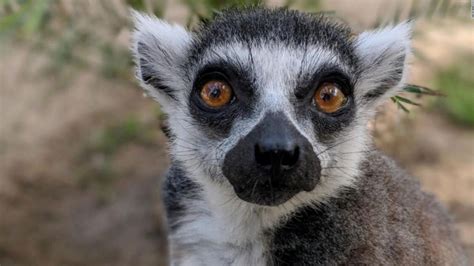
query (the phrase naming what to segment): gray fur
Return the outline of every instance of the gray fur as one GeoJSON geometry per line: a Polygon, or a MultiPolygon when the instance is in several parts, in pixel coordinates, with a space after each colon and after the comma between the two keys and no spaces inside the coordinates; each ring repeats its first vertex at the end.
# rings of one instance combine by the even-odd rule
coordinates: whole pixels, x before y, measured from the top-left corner
{"type": "Polygon", "coordinates": [[[423,264],[466,264],[447,214],[432,197],[422,192],[418,183],[384,156],[372,150],[367,124],[380,104],[403,87],[410,48],[410,25],[406,23],[352,36],[349,28],[326,17],[281,9],[252,8],[223,11],[212,21],[191,32],[146,15],[135,13],[136,27],[133,49],[137,68],[137,77],[146,91],[161,104],[168,117],[172,165],[165,183],[164,191],[170,234],[171,261],[173,265],[315,265],[360,264],[418,265],[423,264]],[[275,201],[275,185],[255,162],[256,156],[252,151],[256,141],[270,135],[278,140],[282,132],[298,138],[302,148],[297,170],[285,172],[277,195],[284,195],[275,201]],[[233,88],[235,99],[219,110],[209,110],[200,101],[198,87],[212,74],[224,79],[233,88]],[[318,85],[328,81],[337,82],[348,99],[342,108],[334,114],[323,113],[313,104],[312,97],[318,85]],[[289,185],[292,193],[283,190],[289,185]]]}
{"type": "Polygon", "coordinates": [[[387,157],[377,152],[366,153],[366,158],[361,165],[362,174],[357,180],[357,187],[348,189],[335,198],[315,208],[311,207],[304,208],[294,214],[294,217],[277,229],[268,233],[271,239],[270,248],[274,264],[309,265],[466,265],[467,262],[451,224],[451,220],[445,210],[433,196],[422,191],[417,180],[408,175],[387,157]]]}
{"type": "MultiPolygon", "coordinates": [[[[452,222],[446,211],[433,196],[422,191],[419,182],[396,165],[391,159],[376,151],[366,153],[365,160],[360,164],[361,174],[357,179],[357,186],[344,191],[336,197],[323,204],[303,207],[291,215],[289,219],[278,226],[264,232],[267,249],[265,254],[268,265],[449,265],[468,265],[467,260],[459,243],[455,232],[451,226],[452,222]]],[[[186,226],[179,217],[181,212],[193,212],[194,206],[186,203],[199,200],[199,192],[196,185],[175,164],[169,173],[164,187],[169,222],[172,231],[177,230],[179,226],[186,226]]],[[[206,250],[214,247],[203,242],[198,242],[193,246],[183,248],[190,252],[196,249],[206,250]]],[[[251,249],[252,245],[244,246],[239,249],[251,249]]],[[[228,242],[228,249],[232,249],[232,244],[228,242]]],[[[211,212],[202,215],[212,216],[211,212]]]]}

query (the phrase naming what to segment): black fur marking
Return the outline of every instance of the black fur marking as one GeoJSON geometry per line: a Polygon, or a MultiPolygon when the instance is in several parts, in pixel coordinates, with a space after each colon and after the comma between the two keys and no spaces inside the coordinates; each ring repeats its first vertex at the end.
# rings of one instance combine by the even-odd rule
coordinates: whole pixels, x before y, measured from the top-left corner
{"type": "Polygon", "coordinates": [[[179,219],[187,212],[186,201],[190,202],[200,199],[202,192],[201,188],[193,181],[186,176],[179,162],[174,161],[167,174],[165,182],[163,186],[163,199],[167,214],[168,222],[171,231],[177,230],[182,224],[179,223],[179,219]]]}
{"type": "Polygon", "coordinates": [[[165,136],[166,136],[168,140],[172,140],[171,141],[175,139],[175,135],[172,132],[169,126],[168,117],[167,117],[160,119],[160,125],[159,125],[161,130],[165,136]]]}
{"type": "MultiPolygon", "coordinates": [[[[163,81],[160,77],[160,74],[155,71],[152,66],[153,64],[150,59],[147,59],[146,56],[150,53],[148,47],[142,43],[138,43],[138,47],[137,50],[139,55],[140,53],[139,66],[141,75],[141,79],[144,83],[153,87],[158,90],[163,92],[171,98],[175,100],[178,100],[174,94],[174,90],[167,86],[163,85],[163,81]]],[[[166,51],[158,46],[159,51],[163,54],[165,59],[169,65],[171,64],[169,56],[170,56],[166,51]]]]}
{"type": "Polygon", "coordinates": [[[237,118],[244,118],[250,115],[252,110],[251,107],[254,103],[256,89],[253,83],[253,79],[254,72],[250,71],[242,65],[231,64],[225,61],[218,61],[203,67],[198,74],[194,83],[192,93],[190,94],[189,103],[190,112],[194,120],[197,121],[203,131],[208,133],[209,137],[226,137],[232,127],[233,121],[237,118]],[[205,107],[201,100],[199,93],[202,85],[207,81],[214,78],[222,79],[228,83],[232,88],[236,98],[231,103],[224,107],[217,110],[213,110],[205,107]]]}
{"type": "Polygon", "coordinates": [[[349,75],[351,73],[346,73],[337,66],[329,64],[324,64],[317,69],[312,73],[304,74],[301,71],[298,75],[297,83],[298,83],[294,93],[297,99],[301,99],[305,102],[311,101],[314,94],[316,90],[322,83],[327,82],[334,82],[339,84],[345,95],[351,95],[353,92],[354,82],[349,75]]]}
{"type": "MultiPolygon", "coordinates": [[[[406,55],[402,55],[392,61],[390,65],[392,71],[384,74],[386,77],[381,81],[378,87],[368,92],[364,97],[366,100],[370,101],[374,99],[378,98],[385,94],[387,91],[395,86],[401,81],[403,74],[404,64],[406,55]]],[[[362,71],[367,71],[371,69],[381,68],[382,66],[385,55],[383,52],[371,66],[366,66],[366,69],[362,71]]]]}
{"type": "Polygon", "coordinates": [[[310,118],[313,123],[315,131],[315,135],[320,141],[325,142],[333,140],[337,135],[336,133],[349,126],[354,120],[356,112],[356,106],[352,95],[347,95],[348,99],[345,105],[341,110],[334,113],[328,114],[322,112],[318,110],[314,107],[306,113],[310,118]]]}
{"type": "Polygon", "coordinates": [[[209,49],[217,45],[226,45],[233,42],[238,42],[252,46],[275,43],[293,47],[306,47],[310,44],[313,44],[325,47],[339,54],[342,60],[347,64],[355,68],[357,64],[357,59],[353,51],[353,44],[350,36],[351,32],[348,27],[325,16],[305,13],[286,9],[249,8],[247,9],[232,9],[223,11],[216,16],[213,21],[207,24],[202,24],[195,32],[196,37],[190,53],[190,64],[196,63],[202,55],[209,49]]]}
{"type": "Polygon", "coordinates": [[[337,136],[335,133],[341,131],[342,128],[346,127],[352,122],[356,112],[356,106],[354,100],[354,81],[346,74],[336,66],[324,65],[314,73],[312,77],[303,77],[299,80],[299,84],[295,91],[295,97],[293,100],[298,118],[303,119],[308,119],[312,121],[315,129],[315,136],[321,141],[330,140],[337,136]],[[347,99],[345,106],[335,113],[327,114],[317,109],[313,102],[313,96],[318,87],[325,82],[336,82],[342,90],[347,99]]]}

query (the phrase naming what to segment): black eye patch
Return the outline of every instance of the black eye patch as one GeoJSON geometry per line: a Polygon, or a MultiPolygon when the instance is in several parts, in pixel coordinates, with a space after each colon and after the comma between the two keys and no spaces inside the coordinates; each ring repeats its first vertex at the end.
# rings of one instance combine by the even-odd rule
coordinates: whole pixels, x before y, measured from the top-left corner
{"type": "Polygon", "coordinates": [[[197,74],[193,84],[193,88],[189,98],[189,106],[190,112],[194,120],[201,128],[205,132],[211,137],[226,137],[232,127],[234,121],[238,118],[243,118],[250,115],[252,108],[256,101],[254,99],[256,88],[253,81],[253,74],[250,70],[239,65],[234,65],[223,61],[205,65],[197,74]],[[203,105],[199,95],[202,85],[209,81],[214,79],[224,81],[231,86],[235,98],[226,106],[217,110],[208,109],[203,105]]]}
{"type": "Polygon", "coordinates": [[[294,92],[294,105],[298,118],[312,121],[315,130],[314,135],[322,141],[333,138],[336,133],[351,123],[355,115],[356,108],[354,100],[354,81],[338,67],[329,65],[325,65],[313,74],[301,75],[298,81],[298,85],[294,92]],[[317,110],[313,103],[313,96],[319,86],[326,82],[332,82],[338,85],[348,100],[341,109],[333,113],[328,114],[317,110]]]}
{"type": "Polygon", "coordinates": [[[324,65],[315,72],[316,73],[303,74],[298,77],[298,84],[294,91],[295,97],[300,100],[309,100],[313,96],[315,91],[322,83],[327,82],[333,82],[338,84],[345,96],[352,96],[353,92],[354,84],[348,75],[344,73],[341,69],[335,66],[328,65],[324,65]]]}

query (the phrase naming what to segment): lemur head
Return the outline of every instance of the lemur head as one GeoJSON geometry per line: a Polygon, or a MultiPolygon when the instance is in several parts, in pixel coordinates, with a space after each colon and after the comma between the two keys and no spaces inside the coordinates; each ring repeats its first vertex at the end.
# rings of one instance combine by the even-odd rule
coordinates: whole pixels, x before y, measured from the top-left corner
{"type": "Polygon", "coordinates": [[[201,25],[197,30],[190,32],[179,26],[169,24],[156,18],[135,13],[134,51],[137,67],[137,76],[147,93],[157,100],[169,117],[171,152],[174,159],[184,166],[185,171],[209,193],[231,198],[236,196],[245,202],[265,206],[275,206],[300,201],[319,201],[334,194],[339,188],[352,185],[358,174],[358,165],[368,140],[367,123],[377,106],[400,88],[404,78],[406,60],[409,50],[410,26],[406,23],[356,35],[343,25],[322,16],[281,9],[252,8],[241,10],[230,10],[219,13],[210,23],[201,25]]]}

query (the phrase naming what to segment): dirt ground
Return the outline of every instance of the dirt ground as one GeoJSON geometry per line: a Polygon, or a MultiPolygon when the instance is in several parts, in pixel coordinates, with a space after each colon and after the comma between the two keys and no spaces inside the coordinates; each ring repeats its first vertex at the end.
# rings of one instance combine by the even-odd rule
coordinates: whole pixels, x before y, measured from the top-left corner
{"type": "MultiPolygon", "coordinates": [[[[158,108],[150,99],[144,97],[133,83],[102,78],[91,70],[70,73],[73,78],[65,81],[44,71],[44,57],[31,52],[27,47],[17,47],[1,55],[0,78],[0,265],[166,265],[166,235],[160,202],[159,185],[168,164],[166,141],[159,129],[158,108]],[[147,132],[144,136],[134,134],[130,140],[117,143],[111,148],[103,148],[100,137],[104,130],[125,124],[132,118],[140,123],[140,132],[147,132]]],[[[421,180],[426,190],[435,193],[452,213],[466,250],[474,259],[474,130],[454,124],[436,110],[416,109],[409,115],[398,112],[390,103],[375,123],[375,136],[380,147],[421,180]]],[[[425,74],[419,68],[414,70],[416,80],[425,74]]]]}

